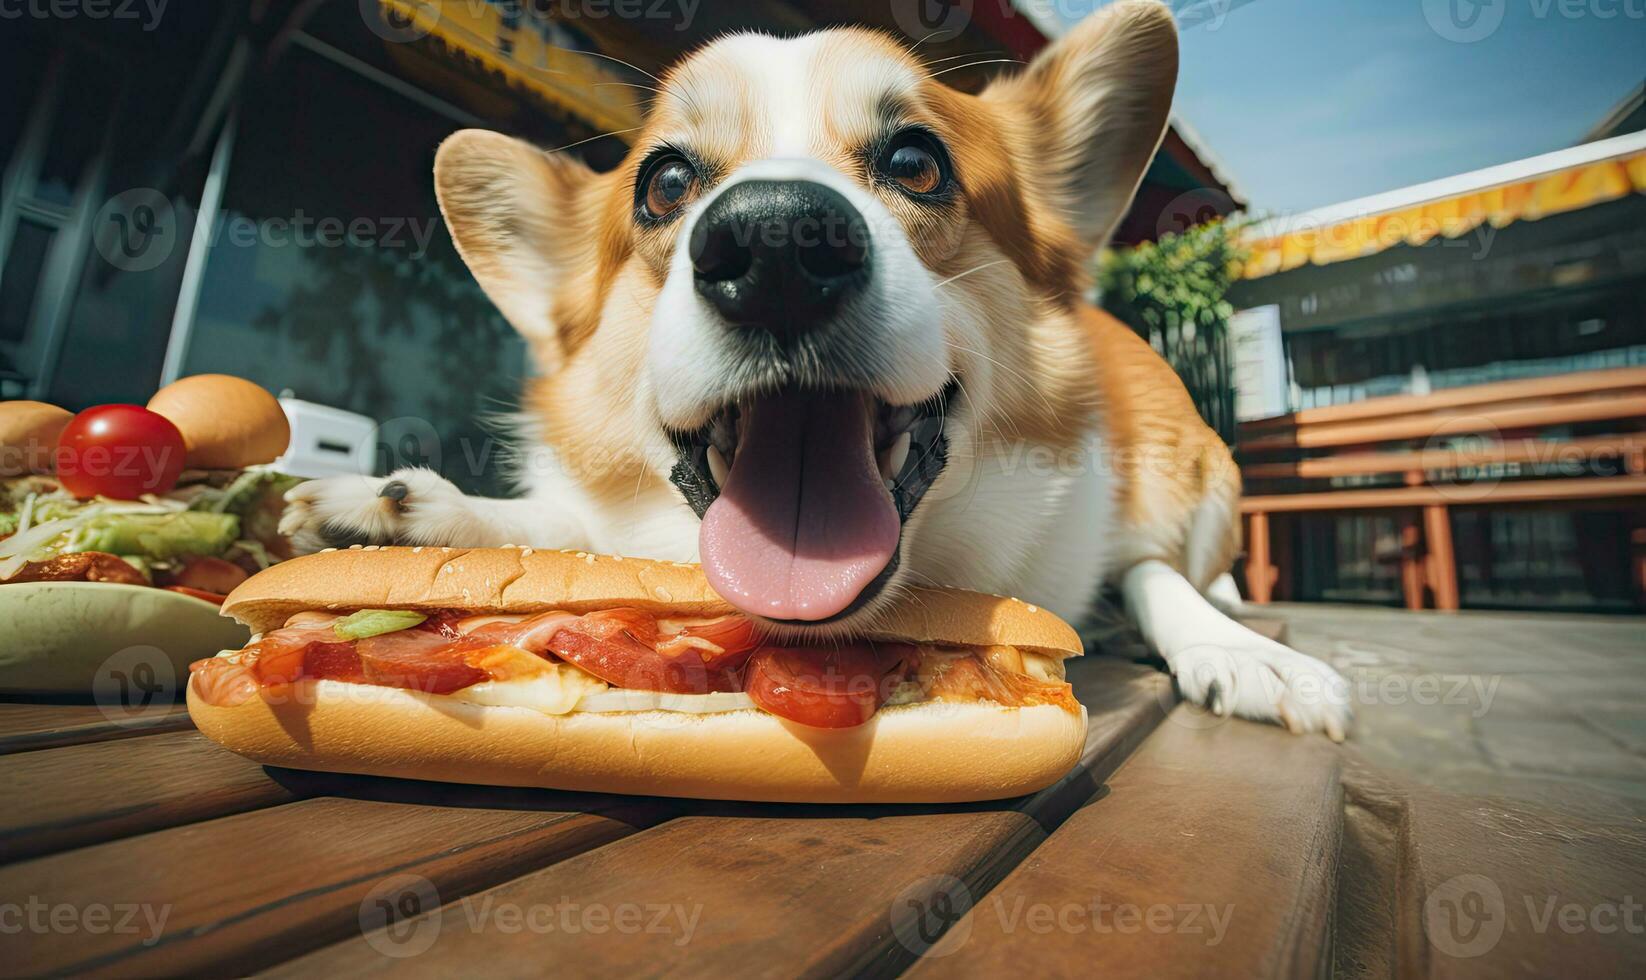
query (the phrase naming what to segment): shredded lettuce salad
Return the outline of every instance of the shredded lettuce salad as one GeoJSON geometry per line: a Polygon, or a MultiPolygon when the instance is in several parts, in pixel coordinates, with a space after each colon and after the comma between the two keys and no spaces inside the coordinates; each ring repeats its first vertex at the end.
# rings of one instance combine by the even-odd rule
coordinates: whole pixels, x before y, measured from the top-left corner
{"type": "Polygon", "coordinates": [[[180,487],[165,496],[148,495],[136,502],[96,498],[80,500],[48,481],[19,481],[7,487],[0,505],[0,581],[11,577],[27,563],[79,552],[94,551],[118,555],[151,580],[154,570],[171,570],[177,560],[187,557],[249,558],[259,569],[274,563],[265,543],[272,539],[271,515],[258,513],[260,503],[271,493],[281,494],[300,481],[263,466],[246,470],[223,488],[201,483],[180,487]]]}

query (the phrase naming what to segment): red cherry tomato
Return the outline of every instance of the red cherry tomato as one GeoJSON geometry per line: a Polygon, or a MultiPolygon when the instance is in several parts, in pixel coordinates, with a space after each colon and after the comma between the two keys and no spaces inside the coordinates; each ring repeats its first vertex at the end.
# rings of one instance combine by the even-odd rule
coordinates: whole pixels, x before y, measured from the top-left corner
{"type": "Polygon", "coordinates": [[[72,494],[82,499],[100,495],[117,499],[136,499],[145,494],[164,494],[174,487],[184,467],[186,447],[178,427],[164,417],[141,406],[118,404],[94,407],[78,413],[62,431],[55,458],[58,479],[72,494]]]}

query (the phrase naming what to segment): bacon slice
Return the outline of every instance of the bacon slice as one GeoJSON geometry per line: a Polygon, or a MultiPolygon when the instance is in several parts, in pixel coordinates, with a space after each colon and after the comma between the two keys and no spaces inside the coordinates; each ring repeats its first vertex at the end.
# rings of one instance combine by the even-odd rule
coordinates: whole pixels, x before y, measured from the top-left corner
{"type": "Polygon", "coordinates": [[[194,664],[197,693],[211,704],[233,705],[255,696],[261,690],[306,679],[330,679],[446,694],[477,684],[516,677],[538,658],[565,661],[617,688],[687,694],[744,690],[764,711],[816,728],[849,728],[868,722],[905,680],[915,679],[930,700],[988,702],[1012,708],[1044,704],[1080,711],[1069,684],[1038,680],[1023,672],[1021,655],[1014,648],[944,649],[895,643],[836,643],[826,647],[759,646],[751,622],[740,617],[694,620],[660,620],[639,609],[619,608],[584,614],[549,612],[523,617],[475,617],[452,612],[435,613],[417,627],[354,641],[337,639],[334,614],[300,613],[232,658],[216,658],[194,664]]]}
{"type": "Polygon", "coordinates": [[[1017,671],[997,668],[976,652],[951,653],[927,649],[922,651],[919,680],[929,699],[952,701],[989,701],[1010,707],[1022,707],[1044,704],[1054,705],[1078,714],[1079,706],[1068,683],[1042,681],[1017,671]]]}
{"type": "Polygon", "coordinates": [[[508,645],[540,655],[548,651],[550,639],[563,628],[580,618],[575,614],[555,611],[539,614],[514,621],[501,621],[488,623],[472,629],[465,629],[463,622],[456,625],[462,635],[496,645],[508,645]]]}
{"type": "Polygon", "coordinates": [[[23,565],[6,583],[87,581],[149,586],[148,580],[130,564],[115,555],[99,552],[77,552],[23,565]]]}
{"type": "Polygon", "coordinates": [[[554,654],[614,686],[622,688],[688,694],[739,690],[736,672],[752,650],[752,641],[742,649],[715,648],[719,652],[685,650],[671,655],[659,651],[657,622],[652,616],[637,609],[621,608],[587,614],[564,626],[551,637],[549,648],[554,654]]]}
{"type": "Polygon", "coordinates": [[[671,657],[695,650],[713,669],[721,669],[732,659],[753,649],[757,643],[753,621],[741,616],[725,616],[720,618],[691,620],[675,619],[661,619],[657,621],[658,640],[656,645],[658,652],[671,657]]]}

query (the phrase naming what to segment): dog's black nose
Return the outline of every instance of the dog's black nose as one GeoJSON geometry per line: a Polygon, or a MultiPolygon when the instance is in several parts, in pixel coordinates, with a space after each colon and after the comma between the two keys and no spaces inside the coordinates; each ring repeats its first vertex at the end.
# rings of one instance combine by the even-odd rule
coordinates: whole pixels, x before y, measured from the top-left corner
{"type": "Polygon", "coordinates": [[[748,180],[727,190],[699,217],[690,245],[697,291],[734,326],[763,328],[779,335],[802,332],[826,321],[847,295],[856,290],[867,277],[870,249],[868,223],[844,196],[821,184],[807,181],[770,181],[748,180]]]}

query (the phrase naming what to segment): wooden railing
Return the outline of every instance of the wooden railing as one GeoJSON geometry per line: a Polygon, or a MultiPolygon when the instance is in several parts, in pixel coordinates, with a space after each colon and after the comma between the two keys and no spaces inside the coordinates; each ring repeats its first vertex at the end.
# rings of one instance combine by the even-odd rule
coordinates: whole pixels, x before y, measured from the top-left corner
{"type": "Polygon", "coordinates": [[[1394,511],[1400,531],[1400,583],[1407,608],[1458,609],[1459,595],[1449,507],[1454,505],[1566,507],[1621,506],[1633,515],[1634,585],[1638,599],[1646,588],[1646,368],[1622,368],[1451,389],[1427,395],[1378,398],[1241,424],[1238,450],[1247,491],[1241,507],[1246,523],[1248,599],[1266,604],[1289,569],[1275,557],[1269,517],[1276,513],[1394,511]],[[1455,480],[1456,471],[1522,464],[1535,471],[1531,478],[1455,480]],[[1321,487],[1317,482],[1398,475],[1403,486],[1321,487]],[[1566,439],[1546,435],[1548,428],[1575,425],[1605,431],[1566,439]],[[1616,459],[1616,475],[1594,475],[1594,464],[1616,459]],[[1465,446],[1438,445],[1462,438],[1465,446]]]}

